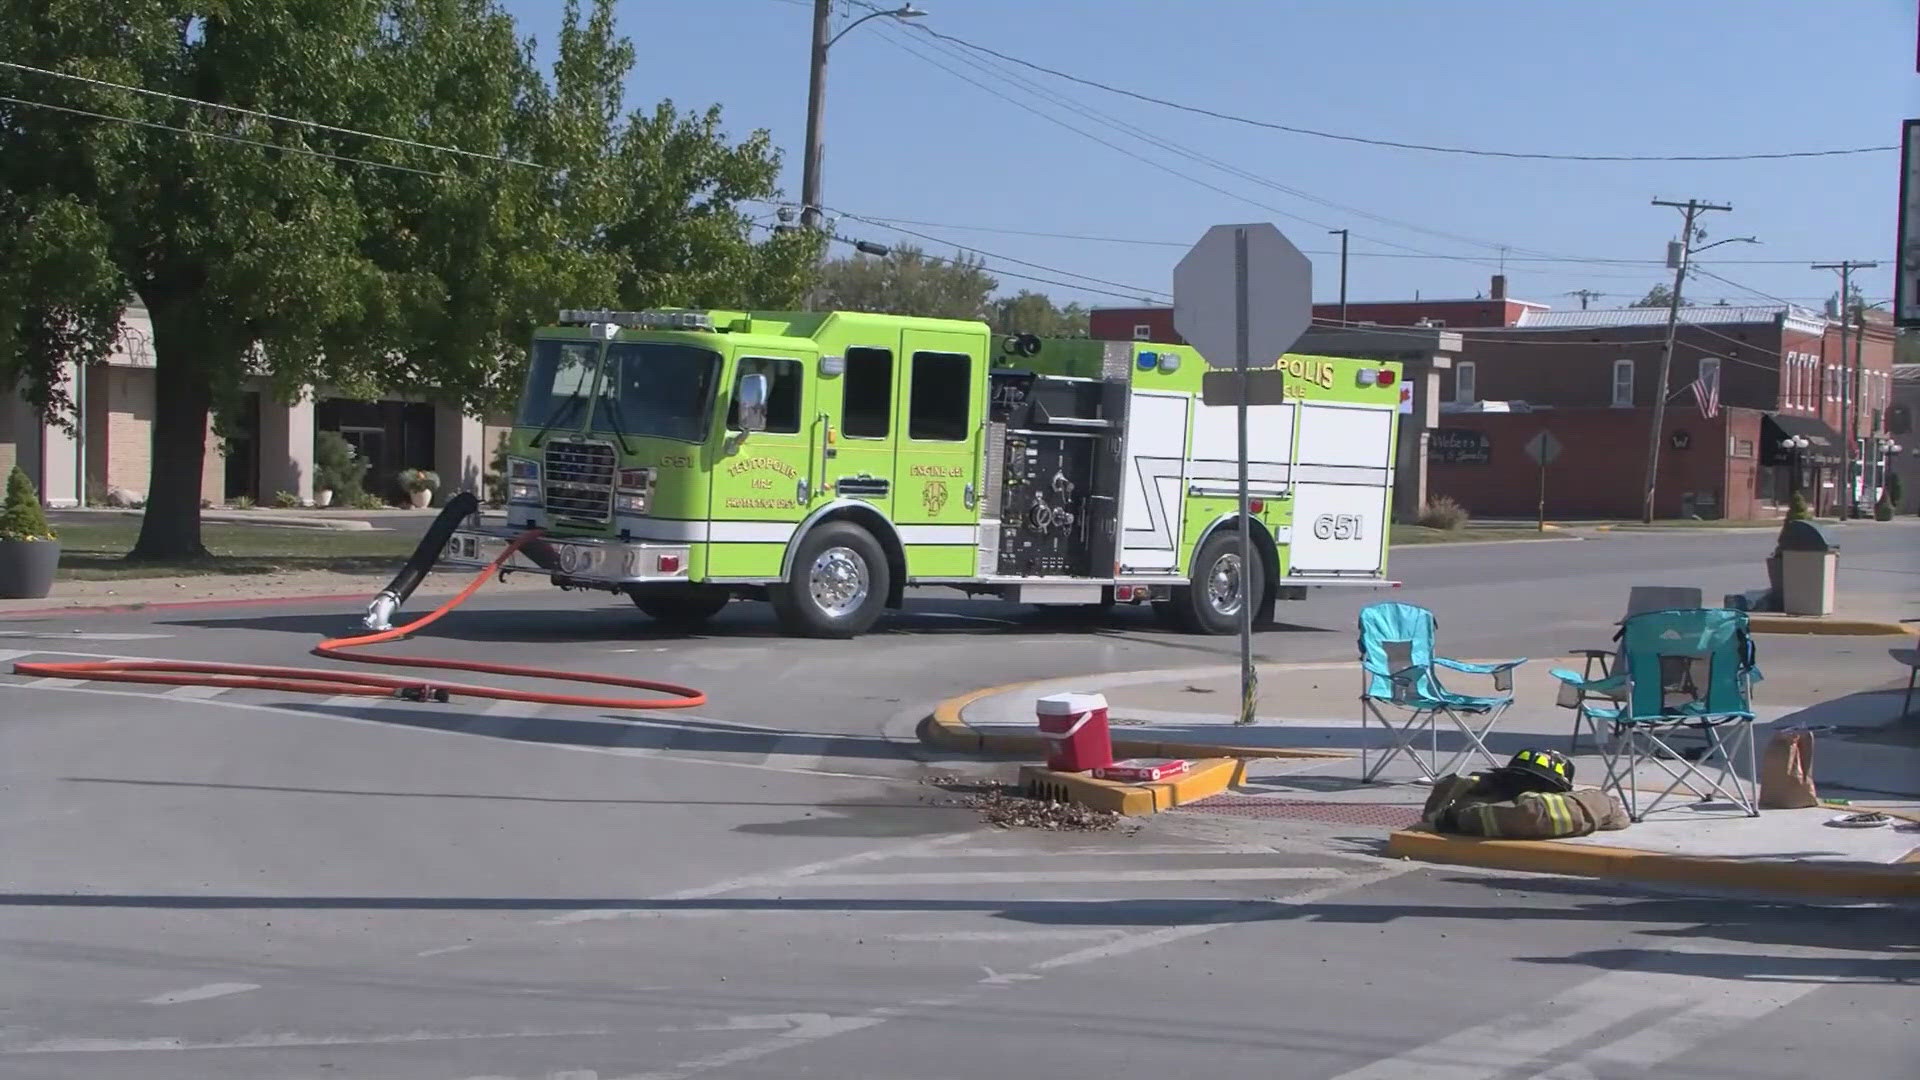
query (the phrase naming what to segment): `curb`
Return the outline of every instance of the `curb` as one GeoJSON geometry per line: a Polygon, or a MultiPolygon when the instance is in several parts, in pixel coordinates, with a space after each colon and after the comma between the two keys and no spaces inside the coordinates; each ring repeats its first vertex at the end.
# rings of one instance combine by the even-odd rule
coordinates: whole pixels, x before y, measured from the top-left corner
{"type": "Polygon", "coordinates": [[[0,621],[61,615],[120,614],[153,611],[250,607],[303,602],[329,603],[359,601],[363,604],[371,599],[372,592],[347,594],[312,594],[234,599],[180,601],[132,601],[102,605],[79,605],[8,611],[0,611],[0,621]]]}
{"type": "Polygon", "coordinates": [[[1920,899],[1920,871],[1862,866],[1824,867],[1806,862],[1758,861],[1671,855],[1635,849],[1546,841],[1500,840],[1446,836],[1421,830],[1403,830],[1392,833],[1386,846],[1389,857],[1484,868],[1717,889],[1737,889],[1811,897],[1891,899],[1920,899]]]}
{"type": "Polygon", "coordinates": [[[1896,623],[1865,620],[1842,619],[1822,616],[1797,616],[1774,614],[1749,614],[1749,626],[1750,632],[1781,635],[1920,636],[1920,628],[1896,623]]]}
{"type": "Polygon", "coordinates": [[[1019,776],[1022,791],[1034,796],[1128,816],[1149,815],[1220,794],[1242,778],[1245,762],[1232,758],[1212,758],[1195,761],[1186,774],[1164,781],[1136,784],[1102,780],[1077,773],[1056,772],[1037,765],[1022,766],[1019,776]]]}
{"type": "MultiPolygon", "coordinates": [[[[1044,757],[1048,751],[1049,741],[1037,734],[1019,734],[979,731],[962,720],[963,709],[977,701],[1030,688],[1058,683],[1061,679],[1053,678],[1042,680],[1030,680],[979,689],[939,702],[918,729],[922,741],[939,748],[974,753],[1038,755],[1044,757]]],[[[1345,752],[1304,749],[1238,746],[1216,743],[1192,743],[1133,740],[1115,737],[1111,743],[1116,758],[1151,757],[1217,758],[1346,759],[1354,755],[1345,752]]],[[[1109,676],[1093,675],[1086,679],[1089,683],[1109,676]]]]}

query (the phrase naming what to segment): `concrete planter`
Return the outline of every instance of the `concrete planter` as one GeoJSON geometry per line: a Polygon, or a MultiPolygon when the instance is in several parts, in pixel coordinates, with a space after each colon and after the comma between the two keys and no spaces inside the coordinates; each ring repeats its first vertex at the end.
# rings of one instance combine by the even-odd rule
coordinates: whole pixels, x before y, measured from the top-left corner
{"type": "Polygon", "coordinates": [[[51,591],[61,551],[60,543],[54,540],[10,541],[0,540],[0,598],[15,599],[37,599],[46,597],[51,591]]]}
{"type": "Polygon", "coordinates": [[[409,497],[412,507],[416,509],[422,509],[429,506],[434,494],[431,488],[410,492],[409,497]]]}
{"type": "Polygon", "coordinates": [[[326,508],[330,506],[334,497],[334,492],[328,488],[315,491],[314,504],[317,508],[326,508]]]}

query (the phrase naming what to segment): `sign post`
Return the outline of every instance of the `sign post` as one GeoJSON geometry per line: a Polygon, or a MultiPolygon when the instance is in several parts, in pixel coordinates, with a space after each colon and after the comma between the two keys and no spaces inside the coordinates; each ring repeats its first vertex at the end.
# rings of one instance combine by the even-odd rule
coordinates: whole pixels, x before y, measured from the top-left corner
{"type": "Polygon", "coordinates": [[[1539,483],[1538,496],[1538,530],[1544,532],[1546,528],[1546,482],[1547,468],[1559,455],[1563,445],[1549,432],[1543,429],[1525,444],[1525,452],[1538,466],[1539,483]]]}
{"type": "MultiPolygon", "coordinates": [[[[1258,697],[1258,678],[1252,662],[1252,610],[1261,598],[1253,594],[1255,554],[1251,540],[1251,515],[1248,491],[1248,406],[1255,396],[1270,404],[1270,395],[1257,392],[1248,373],[1256,362],[1263,368],[1273,365],[1311,325],[1311,262],[1275,226],[1265,223],[1213,226],[1189,251],[1174,270],[1174,327],[1199,351],[1210,367],[1237,372],[1235,400],[1238,430],[1238,567],[1241,679],[1240,725],[1254,722],[1258,697]]],[[[1212,568],[1193,568],[1196,574],[1212,572],[1212,568]]]]}

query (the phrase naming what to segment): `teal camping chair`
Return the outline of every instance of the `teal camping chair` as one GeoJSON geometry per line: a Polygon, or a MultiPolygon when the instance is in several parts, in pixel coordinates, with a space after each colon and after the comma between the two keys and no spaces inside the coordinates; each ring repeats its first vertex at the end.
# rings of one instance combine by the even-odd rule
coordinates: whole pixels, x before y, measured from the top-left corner
{"type": "Polygon", "coordinates": [[[1560,668],[1551,673],[1563,682],[1563,700],[1576,694],[1579,716],[1597,736],[1606,769],[1604,786],[1617,795],[1636,823],[1682,788],[1703,803],[1718,795],[1750,816],[1758,816],[1751,685],[1760,679],[1746,612],[1733,609],[1692,608],[1637,613],[1626,619],[1621,632],[1621,661],[1608,676],[1594,681],[1560,668]],[[1650,762],[1666,772],[1672,783],[1643,806],[1635,786],[1635,771],[1650,762]],[[1693,761],[1674,750],[1667,740],[1690,730],[1706,742],[1693,761]],[[1733,766],[1737,757],[1744,759],[1745,777],[1733,766]],[[1717,777],[1707,774],[1717,764],[1717,777]]]}
{"type": "Polygon", "coordinates": [[[1361,752],[1363,781],[1372,782],[1396,756],[1405,755],[1427,782],[1456,771],[1457,764],[1476,753],[1491,767],[1500,766],[1483,741],[1512,703],[1512,670],[1527,661],[1523,658],[1496,664],[1476,664],[1435,656],[1436,619],[1429,610],[1404,603],[1386,602],[1365,606],[1359,614],[1359,647],[1362,670],[1362,735],[1374,719],[1386,730],[1390,746],[1370,767],[1364,737],[1361,752]],[[1453,692],[1443,685],[1437,669],[1492,676],[1495,696],[1473,696],[1453,692]],[[1466,744],[1437,769],[1439,718],[1443,715],[1466,737],[1466,744]],[[1429,757],[1423,762],[1412,743],[1424,728],[1429,740],[1429,757]],[[1391,706],[1405,717],[1397,725],[1384,710],[1391,706]]]}

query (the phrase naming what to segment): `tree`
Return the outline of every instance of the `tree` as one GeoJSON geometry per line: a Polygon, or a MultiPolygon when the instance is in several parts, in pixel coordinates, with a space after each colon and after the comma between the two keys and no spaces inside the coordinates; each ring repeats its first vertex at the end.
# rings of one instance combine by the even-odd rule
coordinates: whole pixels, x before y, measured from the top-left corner
{"type": "Polygon", "coordinates": [[[255,0],[245,5],[76,0],[17,0],[0,11],[0,33],[14,62],[176,96],[160,97],[9,69],[0,74],[0,93],[39,105],[0,104],[0,248],[20,252],[0,274],[0,382],[19,380],[43,411],[63,408],[62,364],[97,362],[111,346],[125,301],[139,296],[153,320],[156,390],[148,509],[132,559],[200,557],[200,482],[208,417],[231,409],[248,374],[264,375],[283,398],[320,383],[362,395],[385,387],[428,388],[469,410],[498,404],[516,384],[527,332],[559,307],[661,302],[789,306],[805,285],[818,240],[791,234],[756,243],[739,201],[773,196],[780,161],[764,132],[729,146],[714,111],[682,115],[668,102],[649,113],[626,114],[620,85],[634,63],[633,47],[613,33],[613,0],[568,1],[550,81],[534,68],[531,48],[495,0],[255,0]]]}
{"type": "Polygon", "coordinates": [[[1672,289],[1667,284],[1656,284],[1640,299],[1632,302],[1628,307],[1637,308],[1665,308],[1671,305],[1673,297],[1672,289]]]}
{"type": "Polygon", "coordinates": [[[829,309],[959,319],[983,320],[988,317],[989,300],[999,282],[985,271],[983,260],[959,252],[952,259],[929,256],[915,246],[900,246],[884,256],[855,255],[831,260],[820,268],[820,286],[823,306],[829,309]]]}
{"type": "Polygon", "coordinates": [[[1088,330],[1088,311],[1075,301],[1057,308],[1049,296],[1029,290],[1022,290],[1013,296],[997,298],[993,303],[990,321],[995,331],[1001,333],[1030,333],[1044,337],[1062,337],[1084,335],[1088,330]]]}
{"type": "MultiPolygon", "coordinates": [[[[1846,314],[1846,318],[1849,324],[1857,323],[1867,306],[1866,298],[1859,284],[1850,283],[1846,314]]],[[[1837,288],[1828,298],[1823,306],[1827,318],[1838,318],[1840,306],[1839,293],[1837,288]]]]}

